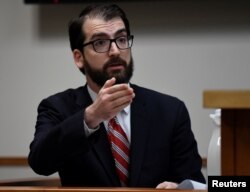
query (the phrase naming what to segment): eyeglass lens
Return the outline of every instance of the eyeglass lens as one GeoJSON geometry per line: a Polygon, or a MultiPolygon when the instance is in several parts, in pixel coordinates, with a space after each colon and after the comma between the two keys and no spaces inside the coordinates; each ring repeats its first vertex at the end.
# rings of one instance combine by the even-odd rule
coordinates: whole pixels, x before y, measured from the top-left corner
{"type": "Polygon", "coordinates": [[[110,50],[111,44],[113,42],[115,42],[117,47],[120,49],[127,49],[131,47],[132,43],[132,37],[122,36],[124,37],[119,37],[115,39],[108,39],[98,40],[93,43],[93,46],[96,52],[106,52],[110,50]]]}

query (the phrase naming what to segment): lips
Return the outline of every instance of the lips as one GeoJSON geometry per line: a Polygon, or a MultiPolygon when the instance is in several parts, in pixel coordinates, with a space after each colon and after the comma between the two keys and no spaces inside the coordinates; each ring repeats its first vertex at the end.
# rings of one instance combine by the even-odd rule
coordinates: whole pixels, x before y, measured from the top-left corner
{"type": "Polygon", "coordinates": [[[108,66],[108,69],[115,70],[120,70],[125,68],[125,66],[121,64],[112,64],[108,66]]]}
{"type": "Polygon", "coordinates": [[[126,66],[126,64],[122,62],[118,62],[114,63],[109,63],[107,66],[107,68],[115,70],[122,69],[124,69],[126,66]]]}
{"type": "Polygon", "coordinates": [[[126,62],[122,59],[118,57],[119,58],[113,58],[108,61],[104,66],[104,70],[118,71],[123,70],[126,68],[126,62]]]}

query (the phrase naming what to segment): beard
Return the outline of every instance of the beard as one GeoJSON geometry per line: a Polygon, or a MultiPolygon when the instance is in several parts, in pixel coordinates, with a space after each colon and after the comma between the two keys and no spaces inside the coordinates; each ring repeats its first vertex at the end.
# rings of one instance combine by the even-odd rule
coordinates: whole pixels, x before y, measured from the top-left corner
{"type": "Polygon", "coordinates": [[[127,66],[127,64],[126,61],[118,57],[119,58],[113,58],[106,62],[103,67],[102,69],[96,69],[92,68],[89,62],[85,59],[85,65],[84,69],[80,69],[80,70],[91,78],[93,82],[95,82],[98,86],[102,87],[105,83],[105,82],[113,77],[115,77],[116,81],[116,84],[128,83],[130,80],[133,74],[133,70],[134,66],[133,58],[131,57],[130,61],[127,66]],[[109,72],[108,70],[110,66],[114,66],[117,65],[122,66],[125,68],[123,70],[119,69],[120,70],[114,70],[109,72]]]}

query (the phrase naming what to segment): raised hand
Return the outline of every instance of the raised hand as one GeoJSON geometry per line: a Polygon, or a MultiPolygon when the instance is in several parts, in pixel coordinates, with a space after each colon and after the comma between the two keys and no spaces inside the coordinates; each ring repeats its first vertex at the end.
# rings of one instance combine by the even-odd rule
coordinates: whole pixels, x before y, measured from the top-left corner
{"type": "Polygon", "coordinates": [[[84,115],[84,118],[86,123],[89,127],[90,128],[94,128],[98,126],[102,121],[111,119],[113,117],[123,109],[131,103],[135,95],[133,89],[128,86],[130,85],[126,84],[115,84],[116,80],[115,78],[111,78],[110,80],[107,80],[103,87],[100,90],[95,101],[94,100],[93,104],[86,108],[84,115]]]}

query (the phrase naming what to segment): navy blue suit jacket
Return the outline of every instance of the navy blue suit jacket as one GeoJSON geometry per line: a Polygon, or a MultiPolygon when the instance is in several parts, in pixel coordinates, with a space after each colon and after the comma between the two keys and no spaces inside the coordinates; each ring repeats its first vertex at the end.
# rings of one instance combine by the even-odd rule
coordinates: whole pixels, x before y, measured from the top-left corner
{"type": "MultiPolygon", "coordinates": [[[[70,89],[52,96],[42,101],[38,108],[38,114],[34,139],[30,145],[29,164],[36,173],[44,175],[48,175],[58,172],[63,186],[116,187],[120,186],[119,180],[115,170],[115,166],[104,125],[102,123],[99,130],[89,137],[85,136],[83,121],[83,115],[85,108],[91,104],[92,102],[86,86],[75,89],[70,89]]],[[[198,153],[197,144],[190,126],[190,120],[188,112],[183,102],[176,98],[134,85],[131,85],[135,93],[135,97],[131,105],[131,125],[130,168],[129,187],[156,187],[160,182],[167,181],[180,182],[185,179],[191,179],[200,182],[205,182],[204,178],[201,172],[201,159],[198,153]]]]}

